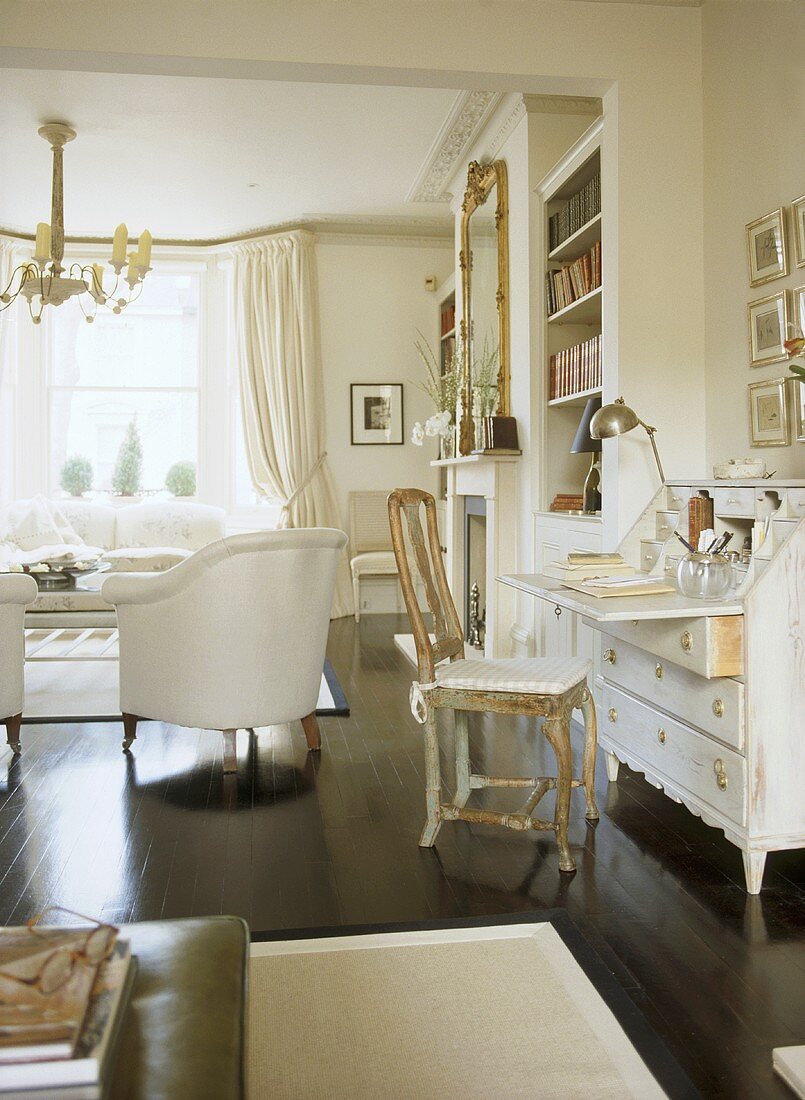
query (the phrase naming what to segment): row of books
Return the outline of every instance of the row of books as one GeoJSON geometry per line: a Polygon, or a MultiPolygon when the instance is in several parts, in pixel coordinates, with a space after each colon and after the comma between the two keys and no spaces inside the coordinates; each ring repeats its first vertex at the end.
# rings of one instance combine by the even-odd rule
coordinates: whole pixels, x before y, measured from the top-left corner
{"type": "Polygon", "coordinates": [[[549,316],[564,308],[601,285],[601,243],[599,240],[589,251],[570,263],[562,265],[559,269],[548,272],[546,276],[547,290],[547,310],[549,316]]]}
{"type": "Polygon", "coordinates": [[[549,510],[552,512],[562,512],[581,511],[583,504],[583,494],[575,494],[557,493],[550,505],[549,510]]]}
{"type": "Polygon", "coordinates": [[[600,174],[596,174],[574,195],[568,200],[564,207],[549,217],[549,251],[555,249],[597,215],[601,209],[600,174]]]}
{"type": "Polygon", "coordinates": [[[452,303],[444,306],[440,314],[441,328],[440,336],[443,336],[455,328],[455,312],[456,314],[455,304],[452,303]]]}
{"type": "Polygon", "coordinates": [[[602,383],[602,336],[599,334],[583,342],[558,352],[550,356],[549,400],[568,396],[601,387],[602,383]]]}

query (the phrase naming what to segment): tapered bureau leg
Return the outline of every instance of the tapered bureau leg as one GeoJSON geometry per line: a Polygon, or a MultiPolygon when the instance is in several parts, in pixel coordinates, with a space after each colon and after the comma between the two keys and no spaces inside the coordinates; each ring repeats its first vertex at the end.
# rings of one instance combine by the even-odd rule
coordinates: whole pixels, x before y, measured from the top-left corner
{"type": "Polygon", "coordinates": [[[124,738],[122,744],[123,751],[126,751],[136,738],[136,733],[138,721],[138,716],[124,712],[122,715],[124,730],[124,738]]]}
{"type": "Polygon", "coordinates": [[[15,756],[21,753],[20,733],[22,714],[20,713],[5,718],[4,723],[6,727],[7,735],[7,740],[12,752],[15,756]]]}
{"type": "Polygon", "coordinates": [[[582,779],[586,800],[586,819],[591,820],[598,820],[600,815],[597,806],[595,796],[595,772],[597,749],[597,728],[595,703],[588,688],[582,700],[582,709],[585,725],[585,738],[582,767],[582,779]]]}
{"type": "Polygon", "coordinates": [[[755,895],[760,894],[767,855],[767,851],[742,851],[747,893],[755,895]]]}
{"type": "Polygon", "coordinates": [[[224,749],[223,770],[225,774],[235,773],[237,770],[236,737],[237,729],[226,729],[222,731],[224,742],[224,749]]]}
{"type": "Polygon", "coordinates": [[[619,760],[613,753],[605,752],[605,758],[607,775],[609,782],[616,782],[618,778],[619,768],[619,760]]]}

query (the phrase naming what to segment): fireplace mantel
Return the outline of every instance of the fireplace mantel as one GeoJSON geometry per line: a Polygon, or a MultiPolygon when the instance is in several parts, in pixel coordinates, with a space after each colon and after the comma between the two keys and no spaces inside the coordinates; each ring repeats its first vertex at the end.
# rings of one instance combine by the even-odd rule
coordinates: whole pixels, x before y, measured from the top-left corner
{"type": "Polygon", "coordinates": [[[434,467],[455,467],[469,464],[494,463],[513,463],[518,461],[521,456],[521,451],[516,454],[503,454],[483,453],[473,454],[446,459],[431,460],[430,465],[434,467]]]}

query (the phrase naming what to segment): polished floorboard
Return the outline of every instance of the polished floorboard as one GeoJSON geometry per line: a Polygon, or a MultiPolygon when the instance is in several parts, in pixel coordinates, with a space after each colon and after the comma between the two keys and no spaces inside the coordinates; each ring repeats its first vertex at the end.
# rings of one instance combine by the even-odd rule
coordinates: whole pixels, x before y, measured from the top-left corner
{"type": "MultiPolygon", "coordinates": [[[[771,1072],[771,1047],[805,1042],[805,852],[770,855],[762,895],[750,898],[744,891],[740,853],[722,836],[624,767],[617,785],[607,783],[602,759],[597,773],[601,820],[595,827],[584,823],[582,794],[573,795],[571,841],[579,869],[574,876],[560,874],[552,837],[460,823],[445,823],[434,850],[416,846],[424,815],[421,731],[409,714],[407,695],[413,669],[393,646],[392,636],[405,622],[394,615],[333,622],[327,651],[352,708],[350,718],[322,718],[323,751],[310,757],[299,725],[239,733],[239,775],[223,777],[221,735],[144,723],[129,757],[120,753],[120,725],[24,726],[22,757],[14,763],[6,746],[0,750],[0,923],[19,923],[53,903],[118,922],[221,913],[241,914],[255,931],[482,915],[560,907],[569,913],[706,1097],[790,1097],[771,1072]]],[[[547,744],[525,720],[487,717],[471,719],[471,748],[475,770],[508,774],[553,771],[547,744]]],[[[474,797],[515,808],[517,792],[485,792],[474,797]]],[[[444,724],[443,747],[451,749],[451,730],[444,724]]]]}

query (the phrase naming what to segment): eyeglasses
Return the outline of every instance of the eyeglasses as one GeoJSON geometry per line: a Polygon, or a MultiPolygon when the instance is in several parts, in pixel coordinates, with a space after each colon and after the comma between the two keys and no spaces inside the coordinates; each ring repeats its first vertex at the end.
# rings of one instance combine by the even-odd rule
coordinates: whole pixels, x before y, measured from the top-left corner
{"type": "Polygon", "coordinates": [[[59,946],[47,955],[36,975],[27,979],[0,970],[0,976],[36,988],[44,995],[50,995],[65,985],[75,972],[76,966],[80,963],[90,966],[96,966],[109,957],[113,951],[119,930],[116,926],[102,922],[61,906],[51,906],[27,922],[27,927],[32,935],[45,941],[49,938],[36,928],[46,915],[56,911],[66,913],[92,923],[95,927],[90,929],[79,946],[59,946]]]}

